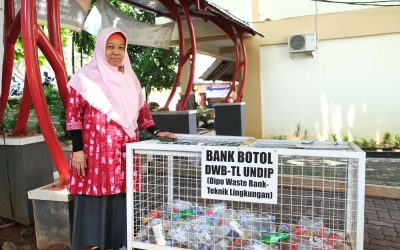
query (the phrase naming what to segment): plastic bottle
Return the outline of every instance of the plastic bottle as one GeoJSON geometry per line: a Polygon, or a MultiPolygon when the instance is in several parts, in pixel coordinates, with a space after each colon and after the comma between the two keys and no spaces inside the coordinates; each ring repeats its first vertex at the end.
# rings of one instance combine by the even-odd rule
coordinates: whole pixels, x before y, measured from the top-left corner
{"type": "Polygon", "coordinates": [[[217,241],[215,246],[215,250],[228,250],[229,246],[230,248],[231,242],[231,241],[225,238],[221,238],[221,239],[217,241]]]}
{"type": "Polygon", "coordinates": [[[205,213],[205,208],[199,205],[196,204],[192,207],[194,211],[197,216],[203,216],[205,213]]]}
{"type": "Polygon", "coordinates": [[[323,219],[319,217],[315,217],[311,218],[304,216],[302,216],[297,224],[301,226],[304,231],[304,234],[308,236],[312,236],[320,233],[321,228],[325,228],[324,227],[323,219]]]}
{"type": "Polygon", "coordinates": [[[174,199],[172,203],[172,208],[174,213],[177,213],[183,210],[186,210],[192,207],[194,205],[190,202],[177,199],[174,199]]]}
{"type": "Polygon", "coordinates": [[[160,211],[156,210],[155,210],[153,211],[152,211],[149,213],[147,218],[143,218],[142,220],[143,224],[147,224],[150,220],[158,218],[161,218],[162,217],[162,213],[160,211]]]}
{"type": "Polygon", "coordinates": [[[221,224],[212,227],[214,231],[213,235],[214,235],[219,238],[224,237],[231,231],[230,226],[224,223],[219,223],[221,224]]]}
{"type": "Polygon", "coordinates": [[[336,232],[337,233],[333,233],[327,237],[326,244],[332,246],[332,248],[336,249],[340,249],[343,248],[344,242],[344,238],[342,233],[336,232]]]}
{"type": "Polygon", "coordinates": [[[275,233],[277,231],[276,228],[276,224],[275,226],[276,217],[273,215],[265,214],[261,214],[254,218],[255,222],[253,224],[260,236],[261,237],[265,236],[271,233],[275,233]]]}
{"type": "Polygon", "coordinates": [[[252,250],[269,250],[271,249],[270,246],[267,245],[259,241],[253,241],[252,248],[252,250]]]}
{"type": "Polygon", "coordinates": [[[240,211],[235,214],[236,218],[237,221],[244,227],[252,226],[251,225],[251,221],[252,223],[255,219],[255,215],[254,214],[250,212],[251,211],[247,209],[245,210],[240,211]]]}
{"type": "Polygon", "coordinates": [[[232,219],[231,221],[230,219],[229,225],[232,230],[239,234],[239,236],[242,236],[243,234],[242,227],[236,220],[232,219]]]}
{"type": "Polygon", "coordinates": [[[213,249],[208,246],[204,244],[200,244],[198,248],[200,250],[210,250],[213,249]]]}
{"type": "Polygon", "coordinates": [[[262,240],[263,243],[266,244],[277,244],[277,243],[286,241],[290,239],[290,234],[288,233],[272,233],[268,235],[263,237],[262,240]]]}
{"type": "Polygon", "coordinates": [[[166,246],[166,242],[164,234],[164,229],[162,223],[163,222],[159,219],[155,219],[151,221],[151,226],[153,233],[154,237],[155,235],[156,244],[162,246],[166,246]]]}

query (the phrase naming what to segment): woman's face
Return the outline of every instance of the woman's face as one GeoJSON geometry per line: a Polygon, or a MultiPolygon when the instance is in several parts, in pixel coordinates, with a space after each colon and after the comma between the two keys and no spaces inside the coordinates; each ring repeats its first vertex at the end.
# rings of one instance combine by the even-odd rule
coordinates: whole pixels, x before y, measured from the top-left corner
{"type": "Polygon", "coordinates": [[[115,66],[117,67],[121,65],[124,57],[125,51],[125,43],[118,39],[112,39],[107,41],[106,46],[106,57],[107,61],[110,65],[115,66]]]}

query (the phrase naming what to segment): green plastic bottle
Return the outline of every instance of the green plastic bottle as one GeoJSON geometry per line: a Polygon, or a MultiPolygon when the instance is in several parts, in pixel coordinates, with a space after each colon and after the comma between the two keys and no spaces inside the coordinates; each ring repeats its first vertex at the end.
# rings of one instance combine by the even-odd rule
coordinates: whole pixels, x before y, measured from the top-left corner
{"type": "Polygon", "coordinates": [[[290,239],[290,233],[272,233],[266,236],[262,237],[261,241],[265,244],[276,244],[280,242],[286,241],[290,239]]]}

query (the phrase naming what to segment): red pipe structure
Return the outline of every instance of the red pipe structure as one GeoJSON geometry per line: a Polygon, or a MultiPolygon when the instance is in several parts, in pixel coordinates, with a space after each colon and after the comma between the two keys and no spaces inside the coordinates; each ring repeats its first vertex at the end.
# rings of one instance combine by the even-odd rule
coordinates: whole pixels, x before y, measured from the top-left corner
{"type": "MultiPolygon", "coordinates": [[[[170,94],[165,105],[162,110],[167,111],[170,103],[175,93],[178,86],[180,85],[182,69],[186,63],[190,63],[190,73],[187,86],[183,100],[179,109],[181,111],[185,110],[192,90],[193,84],[195,67],[196,59],[196,44],[194,27],[191,18],[189,9],[193,2],[182,0],[180,2],[180,7],[174,1],[164,0],[159,0],[170,12],[176,21],[177,22],[179,37],[179,59],[177,72],[174,84],[170,94]],[[183,32],[183,27],[179,11],[179,7],[183,10],[186,22],[188,26],[190,38],[190,47],[185,55],[184,42],[185,38],[183,32]]],[[[200,3],[198,4],[199,8],[200,8],[200,3]]]]}
{"type": "Polygon", "coordinates": [[[60,94],[64,107],[67,105],[68,91],[66,86],[67,82],[67,78],[63,58],[60,31],[59,8],[59,1],[48,0],[48,21],[50,41],[48,41],[44,34],[37,24],[35,0],[21,0],[21,9],[17,16],[14,15],[14,0],[7,0],[5,7],[5,29],[6,33],[2,85],[1,103],[0,108],[0,119],[3,119],[5,107],[8,99],[11,80],[15,46],[16,40],[21,32],[25,58],[26,71],[24,92],[21,103],[19,115],[15,129],[14,135],[21,135],[26,134],[26,127],[32,101],[34,106],[42,132],[48,146],[50,154],[60,175],[60,186],[64,186],[67,182],[69,177],[67,162],[53,128],[43,90],[38,61],[38,46],[39,46],[55,72],[60,94]]]}
{"type": "Polygon", "coordinates": [[[40,30],[39,42],[39,46],[41,50],[45,55],[54,71],[59,92],[64,108],[65,109],[67,108],[68,98],[67,79],[67,75],[65,67],[64,58],[62,47],[60,28],[60,1],[47,0],[48,11],[47,12],[48,14],[47,19],[49,35],[50,44],[47,43],[48,40],[45,37],[44,33],[40,30]]]}
{"type": "Polygon", "coordinates": [[[188,52],[189,53],[190,51],[191,57],[191,65],[189,78],[188,83],[182,103],[180,109],[180,111],[184,111],[186,108],[190,95],[192,91],[194,78],[195,69],[196,61],[196,43],[194,27],[191,18],[189,10],[189,8],[192,3],[187,1],[181,0],[180,0],[181,6],[183,10],[186,20],[188,27],[190,38],[191,47],[188,52]]]}
{"type": "Polygon", "coordinates": [[[15,129],[14,130],[12,134],[13,136],[17,136],[26,135],[27,133],[27,125],[29,116],[30,108],[31,110],[32,101],[30,93],[27,75],[25,73],[24,84],[24,89],[22,98],[20,106],[20,111],[19,111],[15,129]]]}
{"type": "Polygon", "coordinates": [[[188,84],[180,110],[185,110],[192,90],[194,76],[196,49],[196,42],[194,29],[191,16],[197,16],[207,20],[211,21],[223,30],[234,43],[235,51],[235,66],[236,64],[231,86],[226,97],[224,98],[223,102],[228,102],[230,96],[235,86],[235,83],[238,81],[239,73],[242,72],[242,79],[238,93],[235,102],[240,102],[242,95],[247,75],[247,56],[243,39],[243,35],[244,33],[241,28],[229,22],[225,22],[225,19],[197,12],[191,11],[190,6],[194,3],[197,11],[202,10],[207,11],[207,6],[201,6],[200,0],[180,0],[180,6],[187,22],[190,36],[191,47],[184,55],[184,42],[183,27],[178,6],[174,1],[160,0],[161,3],[167,8],[174,18],[176,20],[179,34],[179,57],[178,68],[174,84],[167,101],[162,109],[163,111],[167,111],[171,101],[176,92],[177,87],[180,85],[181,75],[183,66],[191,59],[191,69],[188,84]]]}
{"type": "MultiPolygon", "coordinates": [[[[240,64],[242,64],[239,66],[243,67],[242,76],[242,82],[241,82],[239,90],[237,94],[237,98],[235,102],[240,102],[243,92],[246,81],[247,75],[247,56],[245,44],[243,39],[244,33],[244,31],[240,30],[238,30],[238,35],[240,43],[240,47],[242,51],[242,56],[243,56],[242,60],[240,64]]],[[[232,90],[232,86],[231,85],[231,89],[230,92],[232,90]]]]}
{"type": "Polygon", "coordinates": [[[9,95],[10,88],[11,82],[13,65],[15,48],[15,44],[20,33],[21,25],[20,12],[15,17],[14,0],[7,0],[4,7],[5,11],[4,28],[4,55],[2,79],[2,88],[0,100],[0,124],[2,124],[3,118],[9,95]]]}
{"type": "Polygon", "coordinates": [[[179,37],[179,58],[178,67],[174,83],[167,101],[162,109],[163,111],[167,111],[169,110],[168,106],[169,106],[172,99],[176,92],[177,87],[180,85],[180,81],[182,70],[183,65],[186,63],[188,56],[186,57],[184,54],[184,42],[183,25],[180,16],[178,8],[175,3],[167,0],[160,0],[161,3],[167,8],[174,18],[176,20],[178,29],[179,37]]]}
{"type": "MultiPolygon", "coordinates": [[[[47,16],[50,43],[41,29],[38,29],[39,35],[37,42],[41,50],[44,54],[53,69],[55,74],[60,95],[64,108],[66,109],[68,95],[67,82],[67,77],[64,64],[60,30],[59,9],[59,1],[48,1],[48,18],[47,16]]],[[[32,104],[32,100],[30,95],[29,88],[24,93],[22,99],[17,121],[15,129],[13,133],[14,136],[27,135],[27,124],[29,116],[29,112],[32,104]]],[[[28,86],[27,78],[25,75],[25,82],[24,86],[28,86]]]]}
{"type": "MultiPolygon", "coordinates": [[[[232,80],[231,86],[223,102],[227,103],[230,95],[233,90],[239,75],[239,73],[243,68],[243,76],[246,70],[244,66],[247,65],[247,60],[246,56],[245,51],[243,51],[243,45],[244,47],[243,41],[240,37],[242,35],[238,32],[237,36],[235,33],[235,28],[230,23],[224,22],[224,20],[217,17],[204,14],[196,13],[192,13],[192,15],[200,17],[204,19],[204,20],[208,20],[212,22],[222,29],[228,36],[234,44],[235,52],[235,65],[236,65],[234,73],[232,80]],[[240,54],[239,47],[242,48],[242,52],[240,54]],[[239,37],[240,46],[239,46],[238,41],[239,37]],[[243,59],[240,58],[241,54],[243,59]]],[[[240,102],[240,97],[236,99],[235,98],[235,102],[240,102]]],[[[241,86],[243,86],[244,78],[242,78],[241,86]]]]}

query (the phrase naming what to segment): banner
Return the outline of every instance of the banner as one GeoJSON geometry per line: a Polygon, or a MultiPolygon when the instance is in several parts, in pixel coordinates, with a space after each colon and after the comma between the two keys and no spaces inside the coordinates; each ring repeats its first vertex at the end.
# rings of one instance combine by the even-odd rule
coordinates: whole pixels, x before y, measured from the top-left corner
{"type": "MultiPolygon", "coordinates": [[[[61,27],[70,29],[77,32],[81,32],[83,26],[91,4],[92,0],[59,0],[60,4],[60,19],[61,27]]],[[[47,0],[36,0],[36,6],[38,22],[39,25],[47,25],[47,0]]],[[[20,0],[16,0],[15,4],[16,13],[20,8],[20,0]]]]}
{"type": "Polygon", "coordinates": [[[126,33],[130,44],[152,47],[167,49],[170,47],[170,43],[173,31],[175,26],[175,22],[171,22],[163,25],[153,25],[137,21],[124,14],[107,2],[103,0],[98,0],[92,9],[85,22],[83,29],[89,33],[96,36],[101,29],[108,27],[117,27],[126,33]]]}
{"type": "Polygon", "coordinates": [[[277,204],[278,188],[278,156],[275,149],[242,148],[226,147],[204,147],[202,152],[201,187],[201,198],[247,202],[260,203],[277,204]]]}
{"type": "Polygon", "coordinates": [[[207,86],[206,89],[206,98],[217,98],[226,97],[226,96],[228,93],[231,86],[228,84],[224,84],[222,85],[215,85],[207,86]]]}

